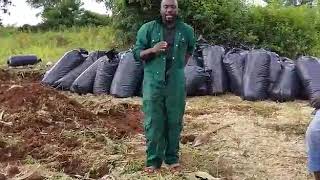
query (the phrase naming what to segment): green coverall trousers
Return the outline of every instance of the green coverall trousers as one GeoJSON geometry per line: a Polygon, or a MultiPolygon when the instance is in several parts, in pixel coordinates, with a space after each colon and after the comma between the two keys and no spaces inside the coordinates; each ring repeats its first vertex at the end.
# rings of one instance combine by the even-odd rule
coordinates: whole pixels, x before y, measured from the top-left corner
{"type": "Polygon", "coordinates": [[[183,116],[185,109],[185,100],[186,96],[185,89],[185,82],[184,75],[183,70],[178,70],[169,77],[168,77],[167,81],[162,81],[156,80],[150,76],[145,76],[143,84],[144,93],[143,98],[144,124],[144,128],[147,141],[147,166],[153,166],[157,168],[161,167],[163,161],[167,164],[171,164],[178,163],[179,159],[179,148],[180,134],[182,130],[183,116]]]}

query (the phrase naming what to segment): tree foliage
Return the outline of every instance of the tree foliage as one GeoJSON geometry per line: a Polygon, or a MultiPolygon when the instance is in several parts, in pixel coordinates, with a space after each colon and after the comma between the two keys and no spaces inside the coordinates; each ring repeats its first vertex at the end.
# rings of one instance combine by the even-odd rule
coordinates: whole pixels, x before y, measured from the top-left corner
{"type": "Polygon", "coordinates": [[[26,2],[30,4],[32,7],[37,8],[48,8],[53,7],[59,4],[59,3],[63,3],[64,0],[27,0],[26,2]]]}
{"type": "MultiPolygon", "coordinates": [[[[269,4],[265,7],[249,6],[245,0],[179,0],[180,15],[187,23],[194,27],[197,36],[202,35],[213,44],[223,45],[229,47],[265,48],[277,52],[281,55],[293,58],[301,54],[320,55],[320,6],[310,6],[310,4],[319,0],[266,0],[269,4]]],[[[97,0],[96,1],[105,2],[107,9],[112,10],[112,23],[120,32],[117,37],[125,44],[134,44],[136,33],[143,23],[147,22],[154,19],[159,16],[160,4],[160,0],[97,0]]],[[[110,19],[105,19],[96,14],[84,11],[81,7],[81,0],[27,0],[34,7],[44,7],[43,16],[48,27],[79,25],[84,25],[88,24],[97,25],[102,25],[109,24],[110,19]]]]}
{"type": "Polygon", "coordinates": [[[82,4],[80,0],[64,0],[52,6],[47,7],[43,6],[45,7],[42,13],[42,18],[43,16],[44,21],[48,26],[55,27],[62,26],[60,25],[67,26],[71,26],[77,24],[80,19],[81,14],[85,11],[81,8],[82,4]]]}
{"type": "MultiPolygon", "coordinates": [[[[30,5],[35,8],[43,8],[41,15],[43,19],[43,23],[37,26],[41,29],[52,29],[64,27],[79,26],[86,26],[90,25],[95,26],[102,26],[110,24],[110,19],[108,16],[95,13],[87,11],[82,8],[83,4],[80,0],[26,0],[30,5]]],[[[22,28],[23,29],[30,29],[29,25],[22,28]]]]}
{"type": "MultiPolygon", "coordinates": [[[[310,0],[301,0],[304,5],[296,6],[287,6],[294,1],[274,0],[270,1],[266,7],[257,7],[247,5],[244,1],[238,0],[179,0],[179,7],[181,16],[186,22],[194,27],[197,36],[202,35],[212,43],[231,47],[264,48],[277,52],[281,55],[293,58],[301,54],[320,55],[319,44],[320,37],[319,33],[320,29],[320,9],[316,7],[309,6],[310,0]]],[[[122,30],[121,37],[122,41],[134,43],[136,33],[142,24],[153,19],[159,15],[160,1],[156,0],[114,0],[112,6],[108,3],[108,8],[112,8],[114,24],[117,28],[122,30]]]]}
{"type": "Polygon", "coordinates": [[[281,5],[292,6],[296,6],[307,5],[311,5],[315,2],[317,1],[315,0],[263,0],[268,3],[277,2],[283,4],[281,5]]]}
{"type": "MultiPolygon", "coordinates": [[[[201,34],[214,43],[223,44],[239,44],[244,41],[245,34],[241,30],[245,27],[242,25],[246,20],[246,13],[247,8],[244,3],[240,0],[180,0],[179,3],[180,15],[185,21],[194,27],[198,35],[201,34]]],[[[160,4],[160,0],[115,0],[113,5],[114,25],[118,28],[123,30],[128,35],[125,37],[121,36],[130,42],[134,41],[134,36],[136,32],[142,24],[159,16],[160,4]]]]}

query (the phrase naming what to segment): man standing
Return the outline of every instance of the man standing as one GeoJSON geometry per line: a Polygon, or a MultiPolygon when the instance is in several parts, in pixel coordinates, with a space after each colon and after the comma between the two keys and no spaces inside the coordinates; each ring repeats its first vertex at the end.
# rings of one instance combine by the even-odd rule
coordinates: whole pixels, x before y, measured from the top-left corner
{"type": "Polygon", "coordinates": [[[144,24],[137,33],[136,43],[133,51],[135,59],[144,63],[143,98],[144,124],[144,128],[147,141],[147,158],[145,171],[151,173],[160,170],[163,160],[173,172],[181,169],[179,162],[179,145],[180,135],[182,128],[182,123],[185,107],[185,96],[186,98],[184,67],[187,60],[193,52],[195,44],[194,32],[193,28],[183,22],[178,15],[178,5],[177,0],[161,0],[161,18],[144,24]]]}

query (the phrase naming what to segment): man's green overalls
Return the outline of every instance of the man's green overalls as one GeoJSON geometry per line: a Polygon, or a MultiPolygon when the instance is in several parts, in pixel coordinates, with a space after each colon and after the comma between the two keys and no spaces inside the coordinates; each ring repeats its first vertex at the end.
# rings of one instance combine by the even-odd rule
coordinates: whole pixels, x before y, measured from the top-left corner
{"type": "MultiPolygon", "coordinates": [[[[180,134],[182,129],[182,123],[185,107],[185,100],[186,96],[185,85],[185,77],[184,73],[185,59],[187,53],[192,54],[195,44],[194,32],[193,28],[183,22],[178,18],[176,22],[175,31],[174,43],[171,62],[170,69],[166,69],[166,51],[160,54],[151,59],[145,61],[144,68],[143,93],[144,128],[147,141],[147,167],[152,166],[159,168],[164,160],[166,164],[171,164],[178,163],[179,157],[178,155],[180,134]]],[[[165,29],[164,25],[160,19],[145,23],[138,32],[135,46],[133,52],[136,60],[140,62],[140,51],[151,48],[160,41],[164,41],[164,33],[165,29]]]]}

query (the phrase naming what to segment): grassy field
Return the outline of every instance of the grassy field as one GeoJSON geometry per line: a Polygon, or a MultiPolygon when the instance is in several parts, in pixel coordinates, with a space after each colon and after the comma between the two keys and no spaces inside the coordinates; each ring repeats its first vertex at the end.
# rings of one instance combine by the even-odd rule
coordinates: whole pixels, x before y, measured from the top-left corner
{"type": "MultiPolygon", "coordinates": [[[[198,147],[193,147],[191,141],[181,145],[181,159],[184,169],[181,174],[172,174],[163,168],[161,174],[149,175],[143,173],[145,154],[144,138],[142,134],[135,135],[117,140],[108,139],[100,143],[103,148],[99,150],[88,149],[87,144],[97,144],[94,139],[79,134],[84,134],[76,129],[70,131],[64,130],[68,137],[75,137],[82,145],[69,152],[70,159],[85,155],[80,167],[86,166],[90,167],[84,179],[92,179],[88,176],[95,172],[108,172],[105,179],[127,179],[184,180],[182,179],[193,180],[196,172],[206,172],[218,179],[233,180],[258,180],[262,179],[277,180],[311,180],[312,176],[306,170],[306,155],[304,145],[304,134],[310,119],[310,114],[312,110],[305,101],[298,101],[279,104],[271,101],[257,102],[242,101],[239,97],[232,95],[225,95],[217,97],[204,97],[188,98],[184,123],[183,137],[190,136],[198,136],[229,124],[230,126],[222,129],[208,136],[204,144],[198,147]]],[[[121,99],[116,99],[109,96],[82,96],[66,93],[68,97],[77,101],[88,109],[116,109],[120,104],[127,103],[133,105],[141,105],[141,99],[137,98],[121,99]]],[[[40,161],[30,156],[19,165],[21,172],[20,176],[36,171],[48,179],[79,179],[62,170],[51,169],[52,165],[43,160],[40,161]]],[[[90,130],[97,133],[101,131],[97,129],[90,130]]],[[[0,170],[1,174],[6,172],[0,170]]]]}
{"type": "MultiPolygon", "coordinates": [[[[123,158],[123,164],[115,168],[110,174],[117,179],[170,179],[174,180],[181,179],[188,179],[193,180],[194,173],[200,171],[206,172],[210,174],[214,177],[229,180],[256,180],[266,179],[279,180],[303,180],[312,179],[306,168],[306,157],[304,140],[305,132],[311,118],[312,109],[308,106],[307,101],[298,101],[283,103],[278,103],[270,101],[254,102],[244,101],[239,97],[230,94],[215,97],[211,96],[188,98],[186,108],[186,112],[184,118],[184,124],[183,137],[192,136],[196,137],[226,125],[232,125],[209,135],[203,145],[196,147],[192,147],[192,141],[181,145],[181,159],[184,169],[183,173],[178,175],[172,175],[165,170],[160,174],[153,176],[148,176],[142,172],[145,158],[144,154],[145,148],[141,142],[142,135],[134,136],[130,138],[122,140],[121,144],[126,147],[130,151],[119,153],[123,158]]],[[[71,98],[75,99],[88,108],[94,104],[94,108],[101,102],[105,106],[111,106],[116,107],[116,105],[124,102],[134,104],[141,104],[141,99],[116,99],[105,96],[105,100],[101,100],[101,97],[72,95],[71,98]],[[108,104],[103,101],[114,102],[108,104]]]]}
{"type": "Polygon", "coordinates": [[[109,27],[87,27],[81,28],[75,27],[73,28],[67,29],[59,31],[37,32],[20,32],[13,28],[0,28],[0,64],[4,64],[9,56],[13,55],[24,54],[34,54],[41,58],[45,62],[52,61],[52,62],[56,61],[67,51],[71,49],[80,47],[85,48],[89,51],[98,50],[107,50],[114,47],[118,48],[120,43],[116,41],[114,37],[116,32],[113,28],[109,27]]]}

